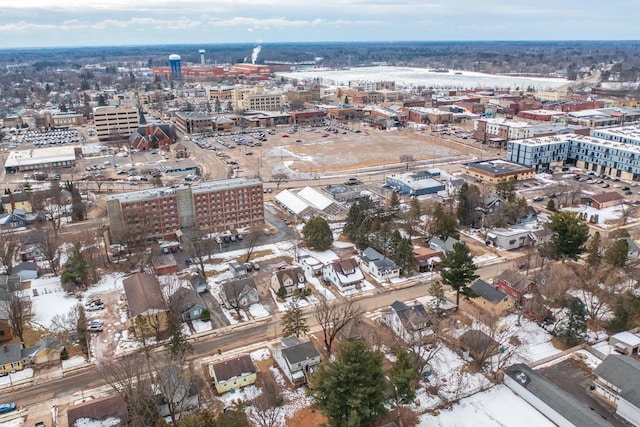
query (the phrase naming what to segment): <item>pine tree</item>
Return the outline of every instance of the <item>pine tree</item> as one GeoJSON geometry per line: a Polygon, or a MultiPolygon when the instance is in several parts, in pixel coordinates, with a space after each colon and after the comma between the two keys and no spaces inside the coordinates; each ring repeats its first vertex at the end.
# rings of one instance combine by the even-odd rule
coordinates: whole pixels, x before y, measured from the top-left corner
{"type": "Polygon", "coordinates": [[[583,222],[579,215],[575,212],[565,211],[557,212],[550,216],[549,228],[554,232],[553,244],[556,248],[557,253],[561,256],[576,260],[584,249],[584,245],[589,237],[589,226],[583,222]]]}
{"type": "Polygon", "coordinates": [[[388,215],[392,218],[393,218],[397,217],[400,207],[400,201],[398,196],[396,192],[392,192],[388,204],[388,215]]]}
{"type": "Polygon", "coordinates": [[[314,405],[321,409],[329,421],[330,425],[338,427],[346,426],[371,426],[386,413],[385,404],[385,393],[387,389],[387,384],[382,367],[383,354],[378,350],[369,349],[362,341],[341,343],[336,360],[327,360],[321,363],[316,373],[311,380],[312,387],[308,392],[314,400],[314,405]]]}
{"type": "Polygon", "coordinates": [[[74,242],[72,252],[68,260],[67,266],[63,272],[61,278],[63,284],[71,283],[79,287],[85,287],[89,270],[89,265],[85,259],[82,250],[82,242],[74,242]]]}
{"type": "Polygon", "coordinates": [[[393,364],[390,371],[391,383],[393,387],[394,395],[397,404],[403,403],[405,404],[410,403],[416,398],[415,389],[418,381],[417,372],[415,368],[413,359],[404,346],[396,352],[396,360],[393,364]]]}
{"type": "Polygon", "coordinates": [[[578,298],[573,298],[569,304],[569,312],[567,322],[560,330],[559,335],[565,342],[568,346],[574,346],[584,341],[586,336],[587,328],[587,311],[583,302],[578,298]]]}
{"type": "Polygon", "coordinates": [[[445,254],[441,262],[437,267],[442,279],[443,284],[447,285],[456,290],[456,309],[459,309],[459,298],[461,294],[472,298],[476,296],[475,294],[468,286],[471,282],[479,277],[475,274],[476,268],[469,250],[466,244],[462,242],[458,242],[453,245],[453,249],[445,254]]]}
{"type": "Polygon", "coordinates": [[[601,262],[601,234],[597,230],[591,238],[587,247],[587,254],[586,263],[589,267],[594,268],[599,266],[601,262]]]}
{"type": "Polygon", "coordinates": [[[186,355],[192,351],[192,345],[188,342],[187,338],[182,329],[182,323],[177,315],[173,313],[167,313],[167,332],[170,336],[166,346],[173,359],[177,361],[182,361],[186,355]]]}
{"type": "Polygon", "coordinates": [[[306,321],[306,317],[299,304],[298,300],[294,297],[290,302],[288,307],[282,319],[282,336],[294,336],[299,337],[309,332],[309,327],[306,321]]]}
{"type": "Polygon", "coordinates": [[[622,268],[626,265],[628,258],[629,245],[626,239],[618,239],[613,242],[607,249],[605,252],[605,261],[611,266],[619,268],[622,268]]]}
{"type": "Polygon", "coordinates": [[[314,217],[309,220],[302,230],[305,242],[311,246],[319,250],[327,250],[333,243],[333,234],[327,222],[321,217],[314,217]]]}
{"type": "Polygon", "coordinates": [[[441,239],[444,240],[450,237],[457,239],[459,238],[459,225],[455,216],[449,212],[446,212],[444,206],[440,203],[436,203],[434,209],[432,216],[433,218],[429,228],[429,232],[432,236],[436,236],[441,239]]]}
{"type": "Polygon", "coordinates": [[[441,282],[440,281],[436,281],[431,284],[429,290],[429,294],[433,299],[430,309],[438,316],[442,315],[443,311],[442,307],[446,301],[445,292],[441,282]]]}
{"type": "Polygon", "coordinates": [[[401,238],[395,249],[395,252],[391,252],[391,258],[402,270],[405,275],[413,270],[417,267],[417,263],[415,257],[413,253],[413,246],[410,239],[401,238]]]}

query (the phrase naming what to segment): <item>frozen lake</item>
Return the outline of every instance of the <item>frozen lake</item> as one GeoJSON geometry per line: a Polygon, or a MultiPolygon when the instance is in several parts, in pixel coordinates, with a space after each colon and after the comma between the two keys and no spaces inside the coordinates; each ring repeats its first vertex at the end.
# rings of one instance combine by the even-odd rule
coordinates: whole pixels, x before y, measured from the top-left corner
{"type": "Polygon", "coordinates": [[[553,78],[509,76],[502,76],[466,71],[460,71],[436,72],[421,68],[381,66],[377,67],[363,67],[344,70],[326,70],[314,69],[281,73],[277,73],[278,76],[302,80],[319,78],[323,84],[337,86],[348,86],[349,80],[362,81],[395,81],[398,86],[409,87],[422,86],[440,88],[473,89],[478,88],[497,88],[512,89],[519,88],[524,91],[529,87],[539,90],[555,89],[569,82],[565,79],[553,78]]]}

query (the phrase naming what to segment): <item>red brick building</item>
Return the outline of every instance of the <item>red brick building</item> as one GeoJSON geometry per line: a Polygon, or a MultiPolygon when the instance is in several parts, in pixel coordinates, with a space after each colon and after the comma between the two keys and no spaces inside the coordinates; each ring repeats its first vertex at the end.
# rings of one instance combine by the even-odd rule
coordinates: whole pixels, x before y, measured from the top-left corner
{"type": "Polygon", "coordinates": [[[308,110],[289,112],[293,124],[310,125],[323,125],[326,114],[323,110],[317,109],[312,109],[308,110]]]}

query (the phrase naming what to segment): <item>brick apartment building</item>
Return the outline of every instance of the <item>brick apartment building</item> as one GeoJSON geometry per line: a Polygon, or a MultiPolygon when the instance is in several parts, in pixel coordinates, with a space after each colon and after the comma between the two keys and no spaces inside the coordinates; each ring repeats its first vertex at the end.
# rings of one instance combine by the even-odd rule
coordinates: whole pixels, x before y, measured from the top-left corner
{"type": "Polygon", "coordinates": [[[225,180],[214,181],[188,186],[147,190],[109,195],[107,197],[107,213],[109,220],[112,241],[116,243],[126,243],[127,238],[143,235],[147,238],[174,238],[179,230],[195,226],[205,233],[223,232],[264,223],[263,189],[262,182],[257,179],[236,178],[225,180]]]}
{"type": "Polygon", "coordinates": [[[213,129],[213,119],[207,114],[199,112],[177,112],[175,116],[177,129],[184,134],[193,134],[211,132],[213,129]]]}

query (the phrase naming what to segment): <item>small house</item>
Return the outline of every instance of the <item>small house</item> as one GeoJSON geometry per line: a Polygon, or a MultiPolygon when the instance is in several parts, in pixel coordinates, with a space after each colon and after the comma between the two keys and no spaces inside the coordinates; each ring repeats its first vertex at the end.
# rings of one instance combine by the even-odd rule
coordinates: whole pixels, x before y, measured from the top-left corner
{"type": "Polygon", "coordinates": [[[303,269],[300,267],[291,267],[286,269],[274,271],[271,276],[271,287],[277,294],[281,287],[285,289],[285,296],[289,296],[303,292],[307,288],[307,283],[303,269]]]}
{"type": "Polygon", "coordinates": [[[494,278],[493,286],[512,297],[517,303],[524,303],[525,296],[529,297],[533,294],[538,292],[537,286],[524,275],[510,269],[507,269],[494,278]]]}
{"type": "Polygon", "coordinates": [[[497,354],[499,350],[499,344],[491,337],[482,331],[475,328],[464,333],[460,338],[460,346],[467,357],[470,357],[476,361],[482,361],[493,355],[497,354]]]}
{"type": "Polygon", "coordinates": [[[623,331],[617,333],[610,336],[609,340],[609,344],[618,352],[622,354],[631,356],[638,355],[640,347],[640,335],[632,333],[628,331],[623,331]]]}
{"type": "Polygon", "coordinates": [[[361,286],[364,281],[364,276],[355,258],[348,259],[333,261],[323,267],[323,279],[342,291],[352,291],[361,286]]]}
{"type": "Polygon", "coordinates": [[[169,298],[169,305],[175,313],[179,313],[180,318],[183,322],[200,319],[202,313],[206,308],[202,300],[193,288],[189,287],[179,287],[169,298]]]}
{"type": "Polygon", "coordinates": [[[504,292],[490,285],[481,279],[477,279],[471,287],[469,288],[478,296],[470,301],[494,315],[501,315],[506,312],[512,310],[514,306],[514,299],[504,292]]]}
{"type": "Polygon", "coordinates": [[[582,204],[599,210],[605,208],[619,205],[624,202],[624,196],[614,191],[612,192],[607,192],[598,194],[588,195],[583,195],[580,199],[580,204],[582,204]]]}
{"type": "Polygon", "coordinates": [[[126,403],[119,395],[116,394],[104,397],[98,397],[70,405],[67,410],[67,418],[69,427],[75,427],[81,425],[85,426],[88,420],[92,421],[97,425],[104,425],[99,422],[108,419],[116,419],[120,420],[120,425],[127,425],[128,416],[126,403]]]}
{"type": "Polygon", "coordinates": [[[221,297],[225,307],[231,309],[237,307],[246,307],[252,304],[259,302],[259,294],[254,280],[251,276],[247,278],[232,280],[222,283],[222,288],[221,297]]]}
{"type": "Polygon", "coordinates": [[[447,237],[447,239],[443,241],[443,240],[437,237],[432,237],[428,242],[429,247],[433,250],[439,253],[445,254],[453,250],[455,243],[464,243],[464,241],[460,239],[460,240],[456,239],[452,237],[447,237]]]}
{"type": "Polygon", "coordinates": [[[631,424],[636,426],[640,425],[640,394],[638,390],[638,384],[640,384],[640,362],[634,357],[623,355],[608,355],[594,371],[596,378],[593,383],[594,391],[600,395],[607,401],[616,408],[616,414],[623,418],[631,424]]]}
{"type": "Polygon", "coordinates": [[[209,289],[209,286],[207,282],[207,278],[205,276],[198,272],[198,273],[192,276],[190,280],[190,282],[194,290],[199,294],[205,292],[209,289]]]}
{"type": "Polygon", "coordinates": [[[440,252],[430,248],[415,246],[413,252],[416,262],[418,266],[418,270],[420,273],[433,271],[434,267],[441,262],[440,252]]]}
{"type": "Polygon", "coordinates": [[[153,269],[154,273],[159,276],[164,275],[172,274],[177,272],[177,262],[173,254],[169,253],[170,254],[164,254],[153,257],[152,261],[153,269]]]}
{"type": "Polygon", "coordinates": [[[21,281],[26,281],[33,280],[38,278],[38,268],[36,263],[31,261],[22,262],[14,266],[12,270],[12,274],[19,277],[21,281]]]}
{"type": "Polygon", "coordinates": [[[9,344],[5,344],[0,347],[0,377],[10,373],[23,370],[27,364],[23,359],[22,352],[22,343],[13,343],[9,344]]]}
{"type": "Polygon", "coordinates": [[[244,264],[242,264],[236,261],[233,261],[228,264],[228,268],[231,273],[232,273],[234,277],[243,277],[247,276],[247,269],[244,264]]]}
{"type": "Polygon", "coordinates": [[[529,246],[534,246],[538,241],[535,231],[529,228],[519,227],[514,227],[510,228],[497,228],[491,229],[491,231],[487,233],[487,241],[492,243],[496,247],[505,250],[512,250],[529,246]]]}
{"type": "Polygon", "coordinates": [[[320,362],[320,354],[311,341],[303,341],[296,337],[285,337],[273,350],[273,355],[274,359],[288,380],[297,387],[307,383],[308,377],[315,372],[316,367],[320,362]]]}
{"type": "Polygon", "coordinates": [[[140,329],[142,324],[158,332],[166,330],[166,321],[168,308],[163,296],[160,285],[156,276],[148,273],[137,272],[128,277],[123,280],[123,285],[128,306],[128,310],[130,327],[135,329],[136,335],[145,332],[140,329]]]}
{"type": "Polygon", "coordinates": [[[216,390],[219,394],[223,394],[232,390],[237,390],[241,388],[255,383],[257,378],[257,371],[255,366],[249,355],[244,354],[233,358],[210,364],[209,367],[209,372],[216,390]]]}
{"type": "Polygon", "coordinates": [[[314,257],[310,255],[304,255],[299,257],[299,263],[304,271],[311,277],[317,276],[321,274],[324,265],[323,262],[314,257]]]}

